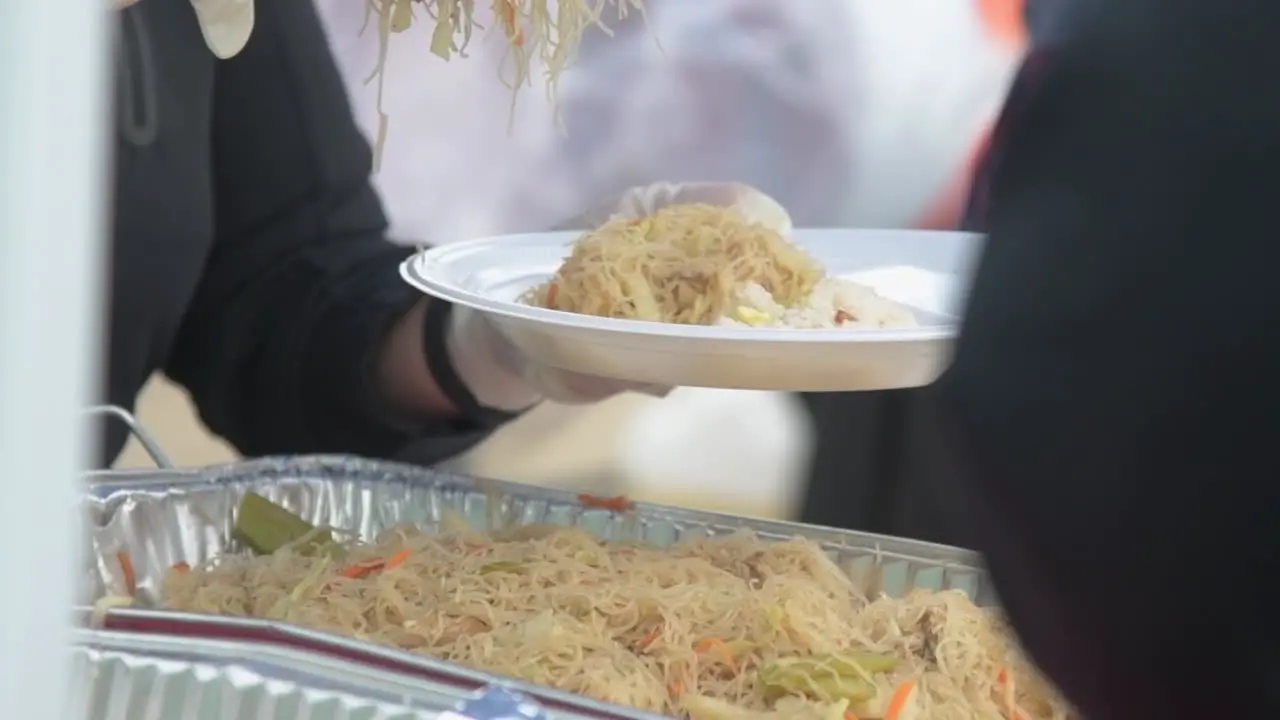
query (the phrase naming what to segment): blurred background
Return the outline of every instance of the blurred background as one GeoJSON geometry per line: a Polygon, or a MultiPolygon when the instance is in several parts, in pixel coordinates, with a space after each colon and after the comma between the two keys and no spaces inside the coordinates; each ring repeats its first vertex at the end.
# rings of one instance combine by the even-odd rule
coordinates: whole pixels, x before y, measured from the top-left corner
{"type": "MultiPolygon", "coordinates": [[[[423,25],[393,38],[382,105],[390,117],[390,129],[378,180],[397,238],[408,244],[438,244],[494,233],[544,230],[637,184],[659,181],[736,180],[753,184],[782,201],[798,226],[952,227],[964,200],[971,157],[993,121],[1025,43],[1020,0],[647,0],[648,14],[610,23],[615,36],[589,35],[578,65],[561,80],[558,116],[539,86],[523,90],[513,110],[511,92],[494,78],[508,72],[498,38],[476,38],[466,58],[445,62],[430,54],[423,25]]],[[[785,394],[684,388],[663,400],[626,395],[587,409],[545,405],[504,429],[462,461],[475,474],[759,516],[792,517],[803,489],[812,445],[811,419],[797,399],[785,394]]],[[[180,464],[206,464],[235,458],[232,449],[204,431],[181,389],[154,377],[137,406],[139,417],[180,464]]],[[[376,33],[362,33],[363,5],[346,0],[317,0],[363,127],[371,134],[377,123],[377,91],[364,83],[377,59],[376,33]]],[[[120,467],[150,464],[134,442],[117,463],[120,467]]]]}

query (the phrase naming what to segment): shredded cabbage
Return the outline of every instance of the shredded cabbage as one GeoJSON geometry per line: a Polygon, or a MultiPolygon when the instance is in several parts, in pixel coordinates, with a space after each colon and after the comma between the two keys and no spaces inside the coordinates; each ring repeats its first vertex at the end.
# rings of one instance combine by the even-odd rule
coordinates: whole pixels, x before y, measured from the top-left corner
{"type": "Polygon", "coordinates": [[[774,229],[747,220],[734,209],[704,204],[670,205],[643,219],[615,219],[581,237],[552,280],[532,290],[525,301],[538,306],[596,316],[710,326],[731,310],[743,285],[757,284],[782,306],[792,306],[805,299],[825,274],[823,267],[774,229]]]}
{"type": "MultiPolygon", "coordinates": [[[[555,104],[560,75],[576,61],[582,35],[592,25],[612,35],[604,20],[605,13],[612,8],[620,21],[632,11],[644,12],[643,0],[490,0],[496,29],[506,40],[509,74],[504,73],[503,81],[512,91],[512,121],[519,90],[531,82],[530,72],[535,61],[545,69],[547,97],[555,104]]],[[[379,49],[376,65],[366,82],[377,82],[378,108],[378,126],[374,144],[376,168],[379,163],[387,135],[388,119],[382,104],[387,53],[391,35],[404,32],[416,22],[434,22],[430,43],[431,53],[447,61],[456,53],[463,57],[475,31],[481,28],[476,18],[476,0],[367,0],[365,28],[376,14],[379,49]]]]}
{"type": "Polygon", "coordinates": [[[1069,708],[1018,651],[1011,634],[994,611],[979,608],[958,591],[918,591],[903,598],[871,597],[809,540],[766,541],[750,533],[688,540],[667,548],[602,540],[583,530],[542,525],[483,534],[456,522],[439,534],[405,526],[389,529],[372,541],[346,541],[342,561],[285,547],[269,555],[225,555],[195,567],[171,570],[163,580],[163,604],[170,609],[282,620],[435,656],[456,663],[642,709],[701,720],[1009,720],[1062,720],[1071,717],[1069,708]]]}

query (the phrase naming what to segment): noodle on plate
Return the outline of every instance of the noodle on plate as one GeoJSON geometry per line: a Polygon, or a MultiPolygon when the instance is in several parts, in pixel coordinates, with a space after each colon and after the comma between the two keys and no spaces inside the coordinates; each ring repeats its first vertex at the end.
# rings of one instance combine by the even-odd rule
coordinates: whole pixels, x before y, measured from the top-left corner
{"type": "Polygon", "coordinates": [[[602,317],[695,325],[865,329],[915,326],[916,320],[908,309],[883,297],[867,286],[827,275],[821,265],[777,231],[761,223],[748,220],[735,209],[702,204],[673,205],[640,219],[615,218],[577,240],[569,257],[551,280],[526,293],[522,301],[540,307],[602,317]]]}

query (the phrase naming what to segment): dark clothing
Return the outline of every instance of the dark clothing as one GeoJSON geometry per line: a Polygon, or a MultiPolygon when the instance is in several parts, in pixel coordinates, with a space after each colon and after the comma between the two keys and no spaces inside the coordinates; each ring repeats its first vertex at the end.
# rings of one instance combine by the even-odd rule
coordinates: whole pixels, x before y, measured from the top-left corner
{"type": "Polygon", "coordinates": [[[954,522],[952,512],[931,495],[932,484],[954,476],[954,469],[937,453],[938,437],[934,424],[927,421],[934,400],[926,391],[914,389],[860,393],[807,393],[800,396],[814,418],[815,452],[801,511],[802,522],[846,528],[967,547],[971,545],[962,524],[954,522]]]}
{"type": "Polygon", "coordinates": [[[1280,718],[1280,628],[1273,621],[1275,559],[1280,549],[1280,488],[1273,465],[1280,392],[1280,296],[1273,284],[1280,257],[1274,220],[1280,195],[1280,86],[1268,80],[1280,74],[1280,5],[1262,0],[1130,0],[1090,5],[1023,91],[1019,109],[1002,120],[986,215],[990,232],[953,365],[932,390],[949,434],[953,475],[933,485],[935,495],[968,522],[1015,627],[1031,654],[1091,719],[1280,718]]]}
{"type": "MultiPolygon", "coordinates": [[[[130,408],[147,376],[161,369],[191,392],[204,423],[247,455],[339,451],[373,455],[394,454],[415,435],[386,423],[370,389],[371,355],[389,326],[421,296],[398,279],[397,266],[409,252],[385,241],[386,220],[369,181],[372,153],[353,122],[340,78],[310,0],[258,2],[256,28],[241,55],[219,62],[205,46],[190,2],[143,2],[122,13],[118,107],[121,122],[116,157],[107,401],[130,408]]],[[[421,429],[421,435],[440,436],[448,453],[458,450],[460,437],[479,438],[474,428],[457,423],[421,429]]],[[[103,453],[112,458],[123,444],[123,431],[110,429],[103,453]]]]}
{"type": "MultiPolygon", "coordinates": [[[[815,419],[815,455],[800,516],[804,522],[860,530],[968,547],[971,543],[953,509],[940,504],[930,488],[939,482],[955,482],[958,470],[940,451],[941,439],[932,421],[934,398],[925,388],[861,393],[819,393],[800,396],[815,419]]],[[[1034,49],[1011,85],[1011,102],[1022,94],[1019,89],[1037,76],[1041,55],[1061,37],[1079,0],[1029,0],[1025,5],[1026,21],[1034,49]]],[[[987,205],[986,188],[991,164],[1001,151],[999,142],[994,142],[980,161],[962,228],[982,232],[986,224],[979,211],[987,205]]],[[[998,127],[993,136],[1003,135],[998,127]]]]}
{"type": "Polygon", "coordinates": [[[1051,56],[1051,47],[1040,46],[1031,49],[1018,71],[1012,83],[1005,103],[982,158],[975,169],[970,194],[961,223],[963,229],[973,232],[987,232],[987,216],[993,172],[1005,150],[1010,125],[1025,111],[1025,106],[1033,95],[1032,90],[1038,85],[1051,56]]]}

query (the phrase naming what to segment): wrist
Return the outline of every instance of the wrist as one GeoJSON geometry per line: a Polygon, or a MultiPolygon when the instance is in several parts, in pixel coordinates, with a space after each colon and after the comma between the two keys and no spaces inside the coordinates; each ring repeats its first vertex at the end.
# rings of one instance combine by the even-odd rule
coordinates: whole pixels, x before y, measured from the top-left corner
{"type": "Polygon", "coordinates": [[[483,319],[467,308],[460,308],[439,300],[433,300],[428,306],[423,328],[424,348],[429,369],[438,386],[463,414],[485,424],[498,424],[536,404],[542,398],[522,376],[518,363],[511,352],[483,319]]]}

